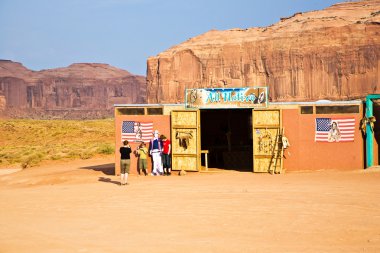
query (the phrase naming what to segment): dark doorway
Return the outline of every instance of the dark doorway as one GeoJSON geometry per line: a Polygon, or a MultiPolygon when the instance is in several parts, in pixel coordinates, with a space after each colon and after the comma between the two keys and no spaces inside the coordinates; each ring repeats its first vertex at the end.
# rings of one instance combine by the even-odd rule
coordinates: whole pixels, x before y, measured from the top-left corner
{"type": "MultiPolygon", "coordinates": [[[[201,150],[209,150],[208,161],[209,168],[219,168],[243,171],[252,171],[253,165],[252,132],[252,109],[202,109],[200,114],[201,118],[201,150]]],[[[202,164],[204,164],[204,160],[202,160],[202,164]]]]}

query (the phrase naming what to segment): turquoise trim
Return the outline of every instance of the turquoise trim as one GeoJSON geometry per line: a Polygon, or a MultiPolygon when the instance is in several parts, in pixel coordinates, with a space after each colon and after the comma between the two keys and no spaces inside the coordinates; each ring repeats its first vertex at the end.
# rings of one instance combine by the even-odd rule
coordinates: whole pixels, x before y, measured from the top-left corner
{"type": "MultiPolygon", "coordinates": [[[[369,123],[367,123],[366,128],[366,162],[367,168],[373,166],[374,160],[373,162],[374,148],[374,134],[369,123]]],[[[368,118],[373,116],[373,104],[372,99],[380,99],[380,94],[372,94],[366,96],[366,109],[365,116],[368,118]]]]}

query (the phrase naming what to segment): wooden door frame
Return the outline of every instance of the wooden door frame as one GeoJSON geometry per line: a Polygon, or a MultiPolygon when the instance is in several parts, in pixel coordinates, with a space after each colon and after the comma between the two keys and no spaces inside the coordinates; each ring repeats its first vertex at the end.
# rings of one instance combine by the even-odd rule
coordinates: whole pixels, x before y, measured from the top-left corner
{"type": "MultiPolygon", "coordinates": [[[[273,129],[282,129],[282,121],[283,123],[282,114],[282,109],[278,108],[274,108],[272,109],[252,109],[252,138],[253,154],[252,152],[253,157],[252,170],[254,173],[264,173],[267,171],[255,171],[255,133],[256,129],[260,128],[273,129]],[[255,112],[259,112],[257,111],[278,111],[279,113],[279,124],[277,125],[270,125],[272,124],[264,125],[266,124],[256,125],[254,124],[255,120],[255,112]]],[[[269,167],[267,172],[269,172],[270,168],[269,167]]]]}
{"type": "MultiPolygon", "coordinates": [[[[191,154],[178,154],[174,153],[173,142],[172,144],[172,160],[174,160],[173,158],[178,157],[196,157],[196,170],[188,170],[191,171],[198,171],[199,173],[201,166],[201,145],[200,141],[201,141],[200,120],[200,109],[185,109],[181,110],[175,110],[171,111],[171,136],[172,142],[176,141],[175,136],[175,129],[195,129],[197,134],[196,145],[196,153],[195,155],[191,154]],[[197,117],[196,121],[196,126],[192,125],[173,125],[173,112],[196,112],[196,117],[197,117]]],[[[181,170],[181,168],[171,168],[174,170],[181,170]]]]}

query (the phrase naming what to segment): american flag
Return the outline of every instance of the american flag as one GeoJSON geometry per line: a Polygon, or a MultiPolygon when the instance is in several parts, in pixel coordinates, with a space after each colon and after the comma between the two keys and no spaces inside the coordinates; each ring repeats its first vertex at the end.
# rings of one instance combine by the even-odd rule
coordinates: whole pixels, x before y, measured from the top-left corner
{"type": "Polygon", "coordinates": [[[153,136],[152,134],[153,130],[153,124],[152,122],[146,123],[142,122],[130,121],[123,121],[122,126],[122,133],[121,135],[122,141],[127,140],[130,142],[149,142],[150,140],[153,136]]]}
{"type": "Polygon", "coordinates": [[[355,125],[355,118],[316,118],[316,124],[315,141],[317,142],[331,142],[331,140],[329,141],[329,134],[333,122],[336,122],[340,133],[340,138],[335,142],[347,142],[354,141],[355,125]]]}

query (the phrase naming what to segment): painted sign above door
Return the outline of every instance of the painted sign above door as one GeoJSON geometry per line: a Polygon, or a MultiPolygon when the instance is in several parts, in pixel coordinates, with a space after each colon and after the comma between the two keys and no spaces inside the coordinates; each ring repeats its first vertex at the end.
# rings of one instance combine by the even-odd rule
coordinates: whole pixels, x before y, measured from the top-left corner
{"type": "Polygon", "coordinates": [[[243,87],[241,88],[216,88],[194,89],[186,89],[185,100],[186,108],[214,108],[218,109],[225,108],[266,108],[268,103],[268,91],[267,87],[243,87]]]}

